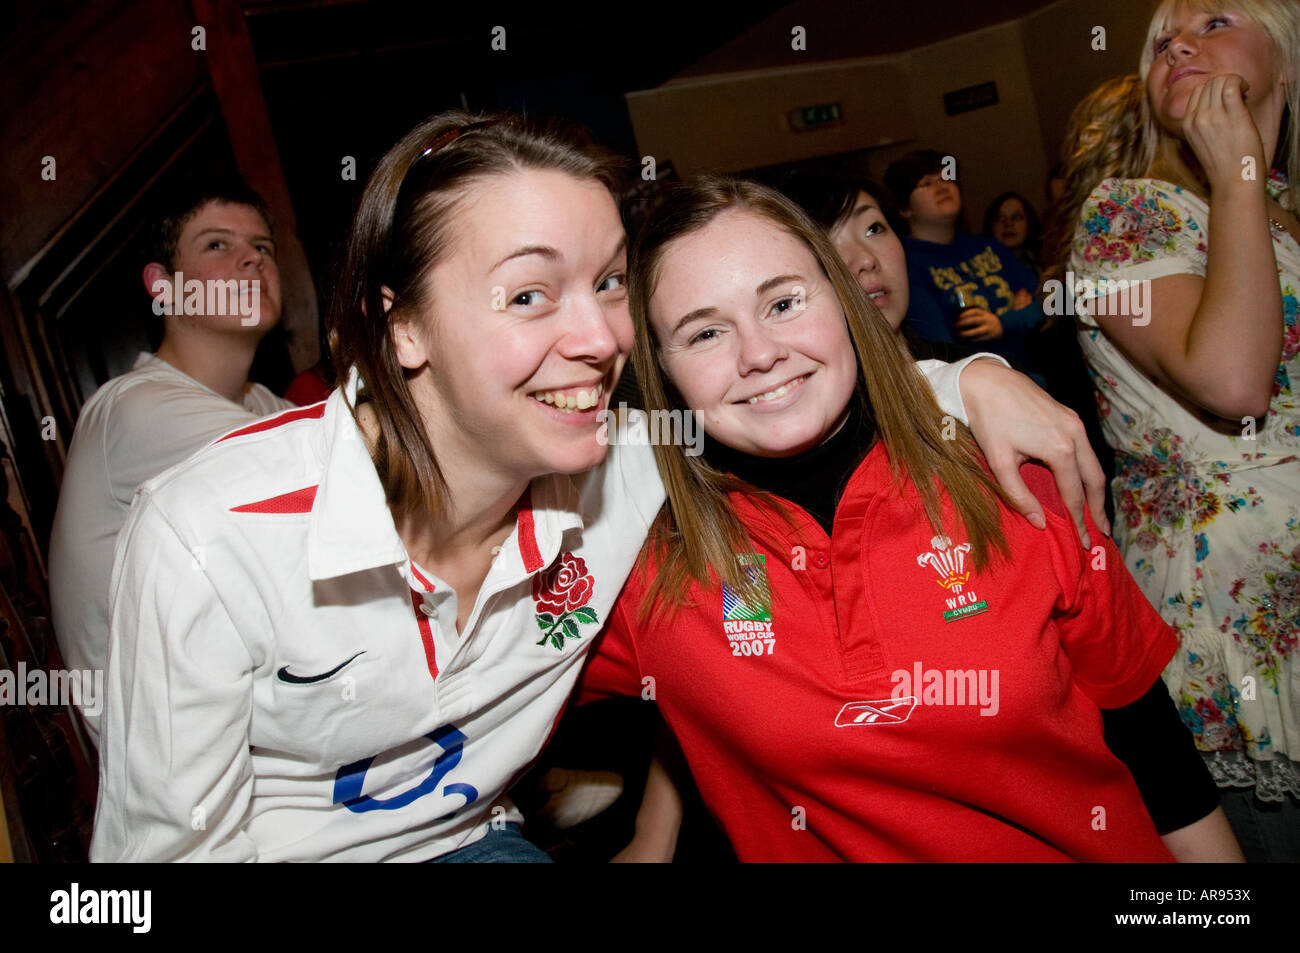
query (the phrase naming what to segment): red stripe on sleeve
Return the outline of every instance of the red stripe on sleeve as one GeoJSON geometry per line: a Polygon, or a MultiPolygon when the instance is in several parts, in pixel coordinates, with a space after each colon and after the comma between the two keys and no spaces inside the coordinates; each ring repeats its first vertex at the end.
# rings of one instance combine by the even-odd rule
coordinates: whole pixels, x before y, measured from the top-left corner
{"type": "Polygon", "coordinates": [[[293,514],[310,513],[319,486],[311,486],[264,500],[233,507],[231,512],[283,514],[293,514]]]}
{"type": "Polygon", "coordinates": [[[318,419],[323,417],[325,410],[325,402],[305,407],[292,409],[268,418],[260,420],[243,428],[231,432],[220,438],[216,442],[269,430],[294,421],[304,419],[318,419]]]}

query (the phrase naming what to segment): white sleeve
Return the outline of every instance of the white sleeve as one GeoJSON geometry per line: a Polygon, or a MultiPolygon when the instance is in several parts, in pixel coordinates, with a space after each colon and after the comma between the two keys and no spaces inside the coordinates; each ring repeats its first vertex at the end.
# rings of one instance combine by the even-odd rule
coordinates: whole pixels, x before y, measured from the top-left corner
{"type": "Polygon", "coordinates": [[[129,505],[138,486],[191,456],[219,436],[259,419],[256,414],[220,397],[191,388],[145,383],[128,389],[118,397],[105,423],[104,450],[113,496],[124,505],[129,505]]]}
{"type": "Polygon", "coordinates": [[[90,859],[96,862],[196,860],[244,861],[257,859],[256,846],[244,831],[254,778],[249,753],[253,663],[204,567],[203,551],[188,548],[147,491],[140,492],[119,538],[111,591],[112,607],[106,697],[100,748],[100,784],[90,859]]]}
{"type": "Polygon", "coordinates": [[[969,423],[959,387],[960,376],[963,370],[973,362],[980,359],[992,359],[1010,368],[1009,363],[1003,358],[994,354],[982,352],[950,364],[937,360],[916,361],[917,368],[926,378],[941,408],[946,414],[950,414],[965,426],[969,423]]]}
{"type": "MultiPolygon", "coordinates": [[[[630,527],[630,531],[647,535],[666,497],[650,437],[647,413],[640,410],[630,410],[625,420],[619,422],[616,438],[611,442],[607,459],[617,471],[617,482],[609,484],[606,493],[615,492],[633,501],[642,525],[630,527]]],[[[683,453],[697,457],[702,451],[704,434],[697,415],[690,412],[680,412],[683,453]]],[[[676,434],[668,424],[670,437],[676,434]]]]}

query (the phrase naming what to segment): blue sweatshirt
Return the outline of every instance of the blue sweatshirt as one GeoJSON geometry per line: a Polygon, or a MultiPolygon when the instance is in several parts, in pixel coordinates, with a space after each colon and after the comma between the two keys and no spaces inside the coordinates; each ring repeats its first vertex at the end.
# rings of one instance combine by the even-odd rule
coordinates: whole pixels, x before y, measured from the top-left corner
{"type": "Polygon", "coordinates": [[[925,340],[972,343],[958,334],[955,323],[958,312],[957,291],[961,293],[967,307],[981,307],[997,315],[1003,323],[1004,335],[998,340],[979,343],[980,348],[1001,354],[1036,371],[1029,362],[1025,336],[1043,322],[1045,316],[1039,301],[1018,310],[1012,308],[1015,292],[1024,289],[1037,294],[1038,279],[1007,247],[991,237],[958,233],[951,244],[941,244],[909,237],[904,240],[910,289],[910,307],[903,326],[925,340]]]}

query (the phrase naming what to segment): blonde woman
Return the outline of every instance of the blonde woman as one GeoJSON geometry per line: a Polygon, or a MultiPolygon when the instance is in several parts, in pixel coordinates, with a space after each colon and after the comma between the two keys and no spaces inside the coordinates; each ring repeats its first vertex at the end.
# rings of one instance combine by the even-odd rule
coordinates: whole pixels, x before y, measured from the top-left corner
{"type": "Polygon", "coordinates": [[[1082,321],[1081,344],[1092,369],[1108,441],[1119,455],[1114,489],[1121,549],[1139,585],[1181,638],[1181,647],[1166,671],[1165,679],[1220,786],[1231,790],[1224,802],[1249,858],[1300,861],[1300,669],[1296,661],[1300,619],[1300,416],[1294,388],[1300,376],[1297,300],[1300,283],[1300,231],[1291,183],[1300,171],[1300,6],[1270,0],[1166,0],[1151,21],[1140,67],[1153,125],[1153,157],[1142,178],[1107,178],[1088,196],[1078,219],[1069,266],[1078,279],[1123,281],[1101,289],[1082,321]]]}

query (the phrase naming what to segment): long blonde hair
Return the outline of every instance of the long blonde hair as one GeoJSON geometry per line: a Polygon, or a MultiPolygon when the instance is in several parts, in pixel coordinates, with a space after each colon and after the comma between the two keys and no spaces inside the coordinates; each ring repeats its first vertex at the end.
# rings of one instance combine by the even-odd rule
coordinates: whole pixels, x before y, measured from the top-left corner
{"type": "MultiPolygon", "coordinates": [[[[1287,175],[1290,188],[1278,201],[1291,212],[1298,211],[1294,188],[1300,180],[1300,4],[1292,0],[1163,0],[1152,16],[1140,61],[1139,72],[1144,86],[1155,58],[1155,40],[1169,28],[1174,10],[1183,2],[1191,10],[1206,13],[1226,12],[1239,14],[1259,25],[1267,34],[1281,57],[1287,80],[1285,86],[1287,107],[1284,113],[1275,156],[1264,158],[1287,175]]],[[[1155,126],[1158,148],[1149,175],[1167,179],[1203,195],[1208,195],[1208,187],[1198,161],[1185,144],[1171,154],[1167,150],[1169,133],[1155,126]]]]}
{"type": "MultiPolygon", "coordinates": [[[[954,439],[944,439],[943,412],[885,319],[865,295],[821,229],[797,205],[777,191],[752,182],[712,175],[669,187],[641,230],[632,251],[629,284],[630,303],[636,334],[632,357],[648,410],[685,409],[684,403],[659,363],[657,339],[649,318],[649,307],[667,249],[676,240],[701,229],[727,209],[742,209],[764,218],[806,243],[841,302],[858,362],[858,399],[869,399],[872,417],[887,451],[895,480],[900,484],[909,475],[919,492],[927,519],[936,532],[942,534],[940,485],[947,491],[969,539],[977,568],[989,564],[993,548],[1006,553],[998,506],[1001,493],[982,466],[972,437],[961,427],[954,439]]],[[[658,557],[658,570],[640,610],[647,617],[657,602],[670,612],[683,604],[690,582],[708,585],[715,578],[748,597],[757,590],[736,555],[753,549],[751,533],[736,515],[728,493],[743,490],[778,514],[784,510],[775,499],[710,466],[703,456],[688,457],[678,448],[656,445],[654,450],[668,499],[642,556],[643,571],[652,552],[658,557]]]]}
{"type": "Polygon", "coordinates": [[[1065,183],[1061,196],[1049,211],[1043,245],[1044,279],[1059,278],[1068,260],[1074,233],[1084,203],[1095,188],[1106,178],[1136,178],[1145,175],[1153,160],[1155,149],[1155,128],[1150,116],[1144,81],[1135,73],[1106,81],[1082,99],[1072,111],[1060,152],[1065,183]]]}

